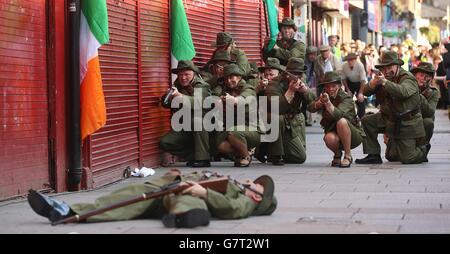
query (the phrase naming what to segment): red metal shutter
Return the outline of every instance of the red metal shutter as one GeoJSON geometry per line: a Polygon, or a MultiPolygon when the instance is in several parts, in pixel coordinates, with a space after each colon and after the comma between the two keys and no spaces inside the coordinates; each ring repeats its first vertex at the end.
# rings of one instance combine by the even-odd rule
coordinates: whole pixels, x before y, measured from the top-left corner
{"type": "Polygon", "coordinates": [[[0,199],[23,194],[29,189],[44,189],[49,188],[49,171],[48,102],[47,63],[46,55],[47,51],[46,44],[46,1],[18,1],[0,0],[0,90],[2,95],[0,99],[0,118],[2,122],[0,162],[0,199]]]}
{"type": "Polygon", "coordinates": [[[137,0],[129,0],[121,1],[107,0],[110,42],[100,48],[99,55],[107,112],[107,122],[105,126],[91,136],[91,161],[90,165],[93,175],[94,187],[106,184],[121,178],[125,166],[137,167],[139,163],[139,96],[138,73],[138,46],[137,23],[137,0]]]}
{"type": "Polygon", "coordinates": [[[215,47],[211,46],[212,43],[216,41],[216,33],[224,31],[224,0],[219,0],[201,1],[195,0],[185,0],[184,4],[196,52],[196,57],[192,60],[201,68],[210,58],[215,47]]]}
{"type": "Polygon", "coordinates": [[[167,91],[170,81],[170,56],[169,47],[170,43],[169,26],[169,7],[166,0],[148,0],[146,1],[140,1],[140,12],[141,61],[141,102],[142,132],[142,153],[143,165],[150,166],[154,166],[159,164],[159,145],[160,137],[170,130],[170,111],[160,106],[160,97],[167,91]]]}
{"type": "Polygon", "coordinates": [[[244,50],[250,62],[256,62],[262,65],[261,48],[266,37],[265,22],[265,15],[263,2],[259,0],[230,0],[225,2],[226,24],[225,31],[230,32],[233,36],[235,40],[238,48],[244,50]]]}

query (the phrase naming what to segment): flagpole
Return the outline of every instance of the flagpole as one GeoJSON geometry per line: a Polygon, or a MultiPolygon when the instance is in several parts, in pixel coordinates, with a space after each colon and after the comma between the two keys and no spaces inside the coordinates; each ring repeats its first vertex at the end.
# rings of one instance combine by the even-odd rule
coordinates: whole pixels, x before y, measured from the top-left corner
{"type": "Polygon", "coordinates": [[[81,154],[81,140],[80,117],[81,119],[80,110],[80,69],[79,65],[80,49],[79,39],[80,23],[80,0],[70,0],[68,14],[69,18],[68,22],[69,26],[69,46],[68,54],[69,62],[68,66],[69,70],[69,78],[68,82],[70,95],[70,100],[69,115],[70,119],[69,130],[69,158],[68,181],[68,187],[69,191],[78,190],[78,186],[81,180],[82,171],[81,154]]]}

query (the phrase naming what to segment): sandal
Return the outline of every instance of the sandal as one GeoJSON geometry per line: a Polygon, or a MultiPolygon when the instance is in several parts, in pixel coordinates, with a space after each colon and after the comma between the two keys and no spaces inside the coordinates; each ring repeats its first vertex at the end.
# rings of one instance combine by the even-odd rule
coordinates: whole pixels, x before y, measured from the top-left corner
{"type": "Polygon", "coordinates": [[[331,163],[331,166],[334,167],[340,167],[341,163],[341,161],[342,153],[338,154],[340,155],[334,155],[333,159],[331,163]]]}
{"type": "Polygon", "coordinates": [[[237,167],[249,167],[249,164],[250,166],[252,160],[252,156],[248,155],[250,156],[242,157],[238,158],[235,162],[234,166],[237,167]]]}
{"type": "Polygon", "coordinates": [[[349,168],[351,165],[353,161],[353,160],[352,156],[344,156],[344,158],[341,162],[339,167],[342,168],[349,168]],[[346,159],[349,163],[343,163],[346,159]]]}

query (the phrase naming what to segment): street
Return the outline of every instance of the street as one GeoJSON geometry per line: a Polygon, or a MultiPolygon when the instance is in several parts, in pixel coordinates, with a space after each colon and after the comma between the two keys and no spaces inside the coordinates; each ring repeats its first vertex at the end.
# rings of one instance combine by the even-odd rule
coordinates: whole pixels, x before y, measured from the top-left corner
{"type": "MultiPolygon", "coordinates": [[[[282,233],[292,234],[307,233],[450,233],[450,171],[448,167],[450,160],[450,125],[445,111],[439,109],[436,113],[436,125],[429,157],[430,162],[417,165],[403,165],[386,161],[382,164],[369,166],[353,164],[350,169],[329,168],[332,155],[325,147],[322,138],[322,132],[317,123],[307,129],[307,162],[302,165],[289,165],[278,167],[255,162],[248,168],[236,169],[231,162],[215,162],[210,170],[230,175],[239,180],[251,179],[263,174],[268,174],[274,178],[276,186],[275,192],[278,199],[278,207],[272,216],[252,217],[240,220],[221,220],[213,219],[208,227],[201,227],[193,229],[181,229],[165,228],[159,220],[145,220],[51,226],[47,220],[34,213],[24,199],[0,202],[0,233],[29,233],[34,234],[51,233],[135,234],[147,233],[154,234],[216,234],[243,233],[254,234],[271,233],[275,234],[282,233]]],[[[143,182],[147,178],[131,178],[109,186],[91,191],[58,194],[53,196],[70,204],[78,202],[90,202],[98,197],[127,184],[143,182]]],[[[362,145],[354,150],[354,158],[362,158],[362,145]]],[[[165,173],[167,169],[157,169],[156,177],[165,173]]],[[[179,167],[185,172],[193,171],[180,163],[179,167]]]]}

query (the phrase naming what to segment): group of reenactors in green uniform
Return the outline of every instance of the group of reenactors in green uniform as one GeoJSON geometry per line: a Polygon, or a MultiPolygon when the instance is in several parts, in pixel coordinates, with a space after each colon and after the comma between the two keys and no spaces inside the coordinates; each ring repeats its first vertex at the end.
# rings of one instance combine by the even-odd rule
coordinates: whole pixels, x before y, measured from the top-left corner
{"type": "Polygon", "coordinates": [[[261,142],[261,136],[267,131],[259,125],[255,127],[247,121],[224,127],[224,131],[171,131],[161,139],[160,146],[164,153],[162,162],[162,166],[168,166],[178,160],[186,160],[189,167],[209,167],[211,159],[225,158],[233,160],[236,167],[248,167],[254,157],[263,163],[268,162],[274,165],[283,165],[287,163],[304,163],[306,159],[305,117],[301,112],[302,107],[306,107],[311,112],[319,112],[322,118],[320,123],[324,130],[324,143],[333,152],[332,167],[350,167],[353,162],[351,151],[362,143],[366,157],[354,162],[364,164],[382,163],[380,146],[377,138],[379,133],[385,134],[386,160],[407,163],[419,163],[427,161],[427,155],[433,130],[434,112],[438,96],[437,90],[430,85],[434,72],[432,64],[422,63],[410,73],[401,68],[403,62],[395,52],[387,52],[375,71],[373,79],[361,88],[365,96],[375,94],[380,104],[380,112],[359,119],[355,113],[355,105],[352,96],[343,91],[341,75],[333,71],[325,73],[318,83],[319,94],[315,94],[306,86],[305,75],[307,68],[304,62],[306,44],[294,39],[294,34],[297,28],[292,19],[286,18],[279,24],[280,35],[273,49],[267,49],[267,42],[261,51],[266,65],[256,69],[255,64],[250,64],[244,52],[236,47],[236,43],[229,33],[222,32],[217,34],[216,49],[202,71],[190,61],[180,61],[178,67],[171,71],[179,75],[174,84],[176,90],[168,99],[180,96],[193,100],[193,88],[201,88],[204,96],[211,95],[218,96],[224,104],[230,102],[236,108],[245,98],[266,96],[269,102],[273,98],[279,100],[277,118],[273,117],[270,106],[268,111],[269,119],[276,119],[279,123],[277,139],[271,142],[261,142]],[[179,78],[187,72],[193,78],[182,87],[179,78]]]}
{"type": "MultiPolygon", "coordinates": [[[[235,41],[229,33],[218,33],[214,53],[203,69],[196,67],[192,61],[180,61],[172,72],[178,76],[169,92],[162,97],[163,106],[171,109],[175,113],[186,104],[201,103],[199,108],[189,108],[192,112],[189,124],[193,126],[210,112],[201,105],[207,97],[213,95],[220,99],[214,103],[231,105],[231,111],[223,111],[224,115],[231,112],[236,115],[247,98],[255,98],[258,103],[262,95],[278,101],[278,113],[268,109],[268,120],[278,121],[278,134],[273,142],[262,142],[261,137],[267,130],[257,122],[256,126],[250,119],[251,107],[244,107],[244,122],[238,122],[235,116],[231,122],[217,122],[223,130],[207,131],[202,124],[200,130],[172,130],[160,139],[160,147],[163,152],[162,166],[168,166],[178,160],[185,160],[190,167],[209,167],[211,159],[224,158],[233,160],[236,167],[248,167],[255,156],[259,161],[280,165],[287,163],[305,163],[306,157],[305,116],[300,112],[303,106],[311,112],[319,112],[322,118],[320,123],[324,130],[324,143],[333,152],[332,167],[350,167],[353,161],[351,150],[362,144],[366,157],[354,162],[364,164],[382,163],[378,133],[384,134],[387,146],[385,158],[390,161],[399,161],[406,164],[426,162],[434,126],[434,115],[438,98],[438,91],[430,85],[434,75],[433,65],[424,62],[410,72],[401,69],[403,62],[395,52],[386,52],[371,81],[362,88],[364,95],[369,96],[375,94],[380,103],[379,113],[365,115],[360,121],[356,114],[353,97],[343,91],[341,76],[335,72],[326,72],[318,83],[321,93],[317,95],[311,91],[305,83],[305,44],[293,38],[297,27],[291,18],[285,18],[280,24],[280,36],[272,49],[268,49],[266,42],[262,50],[265,66],[257,68],[254,64],[250,64],[244,52],[236,47],[235,41]],[[180,108],[173,107],[174,100],[179,102],[180,108]],[[200,101],[196,101],[195,90],[201,97],[200,101]]],[[[122,188],[91,203],[69,205],[31,190],[27,200],[33,210],[53,222],[72,216],[76,216],[146,192],[152,191],[175,181],[185,181],[191,186],[183,191],[182,195],[168,195],[161,198],[148,200],[124,207],[115,209],[90,217],[87,222],[124,220],[144,218],[161,218],[166,227],[192,227],[208,225],[211,216],[224,219],[236,219],[256,215],[271,215],[277,207],[277,201],[274,195],[274,181],[268,176],[262,176],[254,181],[247,181],[244,185],[229,181],[226,193],[220,193],[195,183],[213,177],[209,172],[196,172],[185,175],[175,170],[171,170],[160,178],[122,188]]]]}

